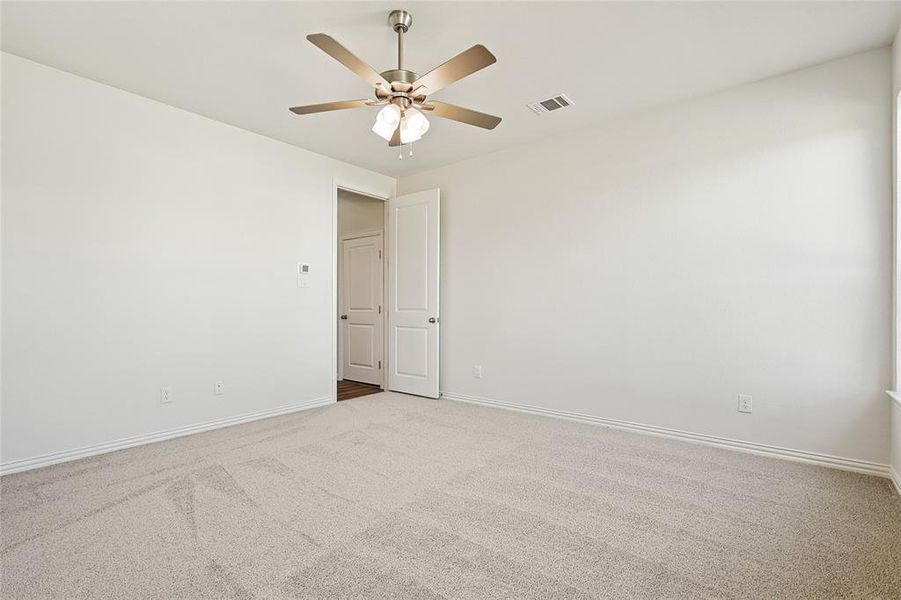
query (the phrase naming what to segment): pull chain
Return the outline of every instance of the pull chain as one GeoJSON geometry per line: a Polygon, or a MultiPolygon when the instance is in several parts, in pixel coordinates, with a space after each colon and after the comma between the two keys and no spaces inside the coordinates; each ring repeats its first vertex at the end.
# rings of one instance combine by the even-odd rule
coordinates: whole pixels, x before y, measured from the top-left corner
{"type": "Polygon", "coordinates": [[[412,157],[413,157],[413,145],[412,141],[409,145],[409,156],[412,157]]]}
{"type": "Polygon", "coordinates": [[[402,160],[403,158],[403,146],[401,145],[399,149],[399,160],[402,160]]]}

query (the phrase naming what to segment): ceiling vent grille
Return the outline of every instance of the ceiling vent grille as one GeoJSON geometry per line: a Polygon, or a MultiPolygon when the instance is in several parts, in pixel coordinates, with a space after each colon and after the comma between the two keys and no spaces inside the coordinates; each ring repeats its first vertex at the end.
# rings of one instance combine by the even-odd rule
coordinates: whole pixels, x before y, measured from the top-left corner
{"type": "Polygon", "coordinates": [[[528,108],[538,115],[569,107],[573,105],[573,102],[564,94],[560,94],[553,97],[535,103],[527,104],[528,108]]]}

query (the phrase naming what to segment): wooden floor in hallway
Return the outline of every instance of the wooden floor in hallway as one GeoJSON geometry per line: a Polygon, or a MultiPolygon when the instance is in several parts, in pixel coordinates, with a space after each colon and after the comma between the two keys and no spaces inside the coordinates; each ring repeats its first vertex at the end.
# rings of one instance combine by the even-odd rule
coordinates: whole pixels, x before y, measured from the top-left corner
{"type": "Polygon", "coordinates": [[[349,399],[374,394],[383,391],[379,386],[347,380],[337,381],[337,400],[340,401],[349,399]]]}

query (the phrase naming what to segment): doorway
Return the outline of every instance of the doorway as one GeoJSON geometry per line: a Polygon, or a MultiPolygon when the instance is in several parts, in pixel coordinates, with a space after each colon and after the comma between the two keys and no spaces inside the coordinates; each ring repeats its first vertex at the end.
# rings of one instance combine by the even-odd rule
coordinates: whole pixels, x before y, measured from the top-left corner
{"type": "MultiPolygon", "coordinates": [[[[440,314],[439,310],[440,234],[440,190],[432,189],[400,195],[382,195],[383,191],[358,189],[353,182],[345,183],[334,180],[332,202],[334,254],[332,287],[335,324],[331,357],[334,362],[332,372],[337,382],[352,381],[344,372],[351,358],[357,368],[351,376],[360,379],[376,380],[360,376],[360,367],[379,372],[377,384],[360,383],[359,386],[373,386],[372,392],[387,390],[439,399],[439,358],[440,314]],[[378,318],[373,322],[361,322],[353,333],[362,334],[370,324],[373,339],[364,335],[353,357],[345,357],[348,334],[346,322],[351,320],[351,313],[345,310],[345,297],[344,241],[372,237],[381,234],[381,264],[369,272],[381,272],[381,304],[376,304],[378,293],[364,287],[371,299],[359,302],[366,307],[374,307],[378,318]]],[[[368,242],[379,244],[377,239],[368,242]]]]}
{"type": "Polygon", "coordinates": [[[342,400],[379,392],[385,388],[385,288],[384,232],[385,206],[384,201],[339,188],[337,192],[337,228],[338,232],[337,265],[337,313],[339,317],[337,325],[337,399],[342,400]]]}

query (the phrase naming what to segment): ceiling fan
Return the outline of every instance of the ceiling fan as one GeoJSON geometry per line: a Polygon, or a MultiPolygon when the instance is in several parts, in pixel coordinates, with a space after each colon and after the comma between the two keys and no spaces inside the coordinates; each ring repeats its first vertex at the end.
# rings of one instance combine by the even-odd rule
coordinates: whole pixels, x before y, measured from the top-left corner
{"type": "Polygon", "coordinates": [[[388,141],[388,146],[399,146],[419,141],[429,128],[429,122],[424,113],[492,130],[501,122],[501,118],[451,104],[426,99],[432,94],[455,82],[496,62],[496,57],[482,45],[475,45],[422,76],[404,68],[404,52],[403,37],[412,24],[412,15],[404,10],[394,10],[389,15],[388,22],[397,34],[398,67],[380,74],[331,37],[322,33],[309,34],[307,39],[374,87],[375,99],[349,100],[294,107],[289,110],[299,115],[346,109],[382,106],[371,131],[388,141]]]}

